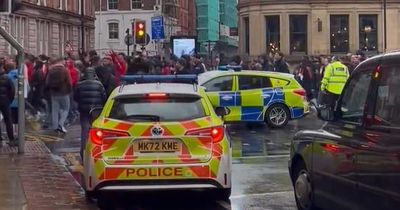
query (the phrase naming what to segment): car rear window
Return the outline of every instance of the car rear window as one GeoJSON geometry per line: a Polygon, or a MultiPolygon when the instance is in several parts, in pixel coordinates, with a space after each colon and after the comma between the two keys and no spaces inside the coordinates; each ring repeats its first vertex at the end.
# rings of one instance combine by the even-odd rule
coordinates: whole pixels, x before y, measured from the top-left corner
{"type": "Polygon", "coordinates": [[[201,98],[176,98],[156,99],[134,98],[130,98],[128,99],[115,99],[112,109],[109,116],[110,118],[120,120],[137,122],[138,121],[182,121],[200,118],[207,116],[202,105],[201,98]]]}

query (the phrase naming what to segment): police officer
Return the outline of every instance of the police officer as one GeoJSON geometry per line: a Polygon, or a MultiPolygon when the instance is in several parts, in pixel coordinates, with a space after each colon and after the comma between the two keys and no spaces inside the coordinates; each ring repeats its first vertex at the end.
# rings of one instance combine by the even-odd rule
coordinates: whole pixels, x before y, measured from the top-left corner
{"type": "Polygon", "coordinates": [[[326,105],[333,109],[336,103],[336,102],[341,94],[345,85],[345,84],[349,77],[349,72],[348,67],[341,62],[337,57],[333,57],[332,62],[325,69],[324,75],[321,82],[321,86],[320,90],[322,91],[324,96],[323,97],[321,101],[321,104],[326,105]]]}

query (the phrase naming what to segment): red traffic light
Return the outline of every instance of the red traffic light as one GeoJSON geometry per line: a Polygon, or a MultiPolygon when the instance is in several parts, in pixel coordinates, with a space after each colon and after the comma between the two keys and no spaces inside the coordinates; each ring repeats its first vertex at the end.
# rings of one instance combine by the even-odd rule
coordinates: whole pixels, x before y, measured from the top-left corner
{"type": "Polygon", "coordinates": [[[139,29],[143,29],[144,28],[144,24],[143,23],[139,23],[138,26],[139,29]]]}
{"type": "Polygon", "coordinates": [[[146,22],[144,21],[136,21],[135,24],[135,43],[138,44],[142,44],[142,45],[146,44],[146,22]]]}

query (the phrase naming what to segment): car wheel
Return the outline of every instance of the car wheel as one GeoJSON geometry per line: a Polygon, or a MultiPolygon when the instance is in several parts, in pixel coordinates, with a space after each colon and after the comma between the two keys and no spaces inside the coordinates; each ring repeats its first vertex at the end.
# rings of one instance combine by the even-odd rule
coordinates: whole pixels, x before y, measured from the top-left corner
{"type": "Polygon", "coordinates": [[[290,118],[290,113],[288,109],[285,105],[281,104],[274,104],[267,109],[265,116],[265,120],[269,127],[270,126],[272,128],[282,128],[287,125],[288,122],[290,118]]]}
{"type": "Polygon", "coordinates": [[[297,164],[297,168],[294,172],[294,191],[296,204],[299,210],[317,210],[319,209],[315,207],[311,176],[310,175],[304,164],[304,163],[300,162],[298,166],[297,164]]]}
{"type": "Polygon", "coordinates": [[[231,188],[226,188],[224,189],[218,189],[214,191],[214,198],[217,200],[221,200],[225,201],[229,200],[229,199],[231,195],[231,188]]]}

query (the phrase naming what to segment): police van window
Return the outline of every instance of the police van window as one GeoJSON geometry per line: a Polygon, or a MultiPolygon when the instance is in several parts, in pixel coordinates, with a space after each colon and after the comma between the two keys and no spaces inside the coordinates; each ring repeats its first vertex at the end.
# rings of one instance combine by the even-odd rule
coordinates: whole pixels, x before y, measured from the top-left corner
{"type": "Polygon", "coordinates": [[[206,89],[207,92],[211,92],[228,91],[232,91],[233,79],[233,77],[231,76],[226,76],[222,77],[219,77],[207,82],[203,85],[206,89]]]}
{"type": "Polygon", "coordinates": [[[341,103],[342,120],[349,121],[357,123],[362,123],[362,120],[364,112],[365,104],[368,96],[368,92],[371,80],[372,68],[371,70],[365,71],[360,72],[352,77],[348,85],[342,94],[344,94],[341,103]]]}
{"type": "Polygon", "coordinates": [[[391,66],[391,67],[384,68],[378,89],[377,100],[376,99],[375,119],[382,125],[399,127],[400,125],[400,76],[399,71],[400,73],[400,67],[391,66]]]}
{"type": "Polygon", "coordinates": [[[268,88],[272,87],[271,83],[268,77],[258,76],[247,76],[242,75],[244,76],[239,76],[239,90],[244,90],[259,89],[268,88]]]}

